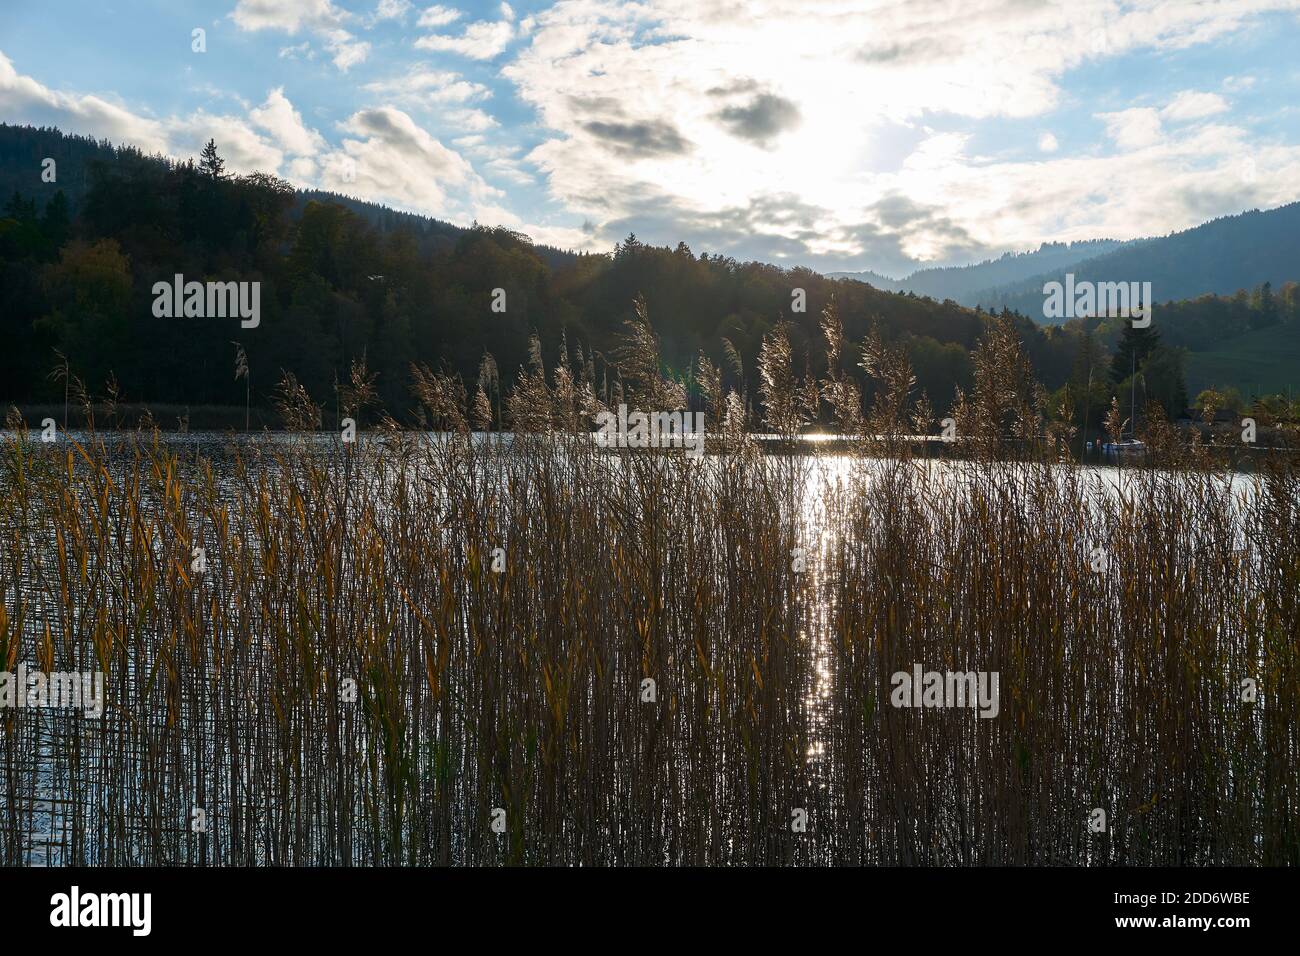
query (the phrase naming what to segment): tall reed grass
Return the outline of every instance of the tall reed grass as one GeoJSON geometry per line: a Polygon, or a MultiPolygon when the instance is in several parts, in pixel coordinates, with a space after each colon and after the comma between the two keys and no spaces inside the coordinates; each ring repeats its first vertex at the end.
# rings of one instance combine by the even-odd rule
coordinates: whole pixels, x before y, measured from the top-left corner
{"type": "MultiPolygon", "coordinates": [[[[0,445],[0,669],[101,670],[109,677],[103,718],[28,709],[0,711],[0,862],[99,865],[1300,864],[1300,572],[1297,470],[1285,461],[1250,480],[1217,470],[1195,451],[1164,444],[1166,466],[1100,473],[1059,462],[1055,441],[1014,444],[1045,433],[1031,381],[1005,328],[983,343],[974,391],[955,412],[969,459],[943,464],[914,456],[900,437],[928,416],[901,355],[876,338],[864,345],[864,370],[879,384],[867,408],[849,376],[799,382],[781,329],[771,335],[759,371],[769,429],[793,434],[825,400],[856,444],[848,455],[763,456],[749,436],[749,396],[700,363],[713,454],[694,460],[678,452],[613,454],[595,448],[585,423],[599,392],[588,361],[546,370],[539,355],[505,403],[515,434],[470,432],[503,416],[492,367],[472,397],[458,380],[417,368],[414,383],[434,432],[402,430],[384,419],[352,445],[321,434],[233,441],[222,455],[191,454],[154,433],[84,434],[51,446],[20,430],[0,445]],[[891,673],[935,668],[999,672],[1000,715],[891,707],[891,673]],[[1094,808],[1107,813],[1105,833],[1087,827],[1094,808]],[[1242,702],[1244,679],[1257,681],[1259,700],[1242,702]]],[[[648,321],[628,337],[639,353],[615,398],[682,403],[681,387],[660,378],[648,321]]],[[[322,411],[286,381],[285,421],[311,429],[322,411]]],[[[367,407],[372,381],[361,370],[339,394],[343,414],[367,407]]],[[[839,356],[838,321],[829,316],[827,349],[839,356]]]]}

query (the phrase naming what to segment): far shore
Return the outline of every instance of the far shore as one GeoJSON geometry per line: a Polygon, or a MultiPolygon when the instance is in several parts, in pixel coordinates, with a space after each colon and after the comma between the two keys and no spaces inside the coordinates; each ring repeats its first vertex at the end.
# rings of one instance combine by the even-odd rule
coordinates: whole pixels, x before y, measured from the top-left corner
{"type": "MultiPolygon", "coordinates": [[[[95,430],[102,434],[138,432],[156,426],[160,433],[169,437],[187,435],[214,437],[226,435],[253,438],[264,433],[286,434],[276,409],[255,407],[247,410],[242,406],[121,403],[114,407],[101,403],[92,406],[95,430]]],[[[1251,471],[1254,463],[1276,456],[1290,456],[1300,453],[1296,433],[1261,424],[1255,444],[1243,445],[1235,422],[1216,421],[1213,425],[1184,420],[1175,423],[1187,441],[1197,432],[1201,442],[1213,445],[1217,460],[1235,470],[1251,471]]],[[[768,433],[750,434],[766,454],[840,454],[852,448],[852,441],[838,434],[814,431],[801,433],[792,440],[768,433]]],[[[46,420],[52,419],[60,430],[77,434],[86,431],[83,406],[55,404],[15,405],[0,402],[8,412],[16,407],[29,430],[38,431],[46,420]]],[[[937,435],[909,435],[898,438],[909,445],[914,455],[927,458],[964,458],[962,441],[946,442],[937,435]]],[[[1102,436],[1090,431],[1086,448],[1083,435],[1077,434],[1070,446],[1074,459],[1086,464],[1114,464],[1115,458],[1101,451],[1102,436]]],[[[323,410],[322,427],[315,434],[323,435],[335,429],[333,409],[323,410]]],[[[634,450],[609,449],[612,454],[638,453],[634,450]]],[[[0,421],[0,435],[10,429],[9,423],[0,421]]],[[[369,430],[370,422],[361,423],[362,434],[369,430]]],[[[706,432],[706,441],[715,437],[706,432]]]]}

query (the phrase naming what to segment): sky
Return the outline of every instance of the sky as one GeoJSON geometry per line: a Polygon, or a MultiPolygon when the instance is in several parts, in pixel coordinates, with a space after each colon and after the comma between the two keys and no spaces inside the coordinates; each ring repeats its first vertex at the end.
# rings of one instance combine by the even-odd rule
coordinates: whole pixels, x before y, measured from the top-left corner
{"type": "Polygon", "coordinates": [[[968,263],[1053,241],[1164,235],[1214,217],[1300,200],[1300,0],[758,0],[754,2],[569,0],[425,4],[403,0],[4,0],[0,5],[0,122],[45,124],[187,159],[212,137],[233,172],[274,172],[299,186],[329,189],[460,224],[503,225],[560,248],[606,252],[631,232],[646,242],[824,271],[869,269],[899,277],[920,266],[968,263]]]}

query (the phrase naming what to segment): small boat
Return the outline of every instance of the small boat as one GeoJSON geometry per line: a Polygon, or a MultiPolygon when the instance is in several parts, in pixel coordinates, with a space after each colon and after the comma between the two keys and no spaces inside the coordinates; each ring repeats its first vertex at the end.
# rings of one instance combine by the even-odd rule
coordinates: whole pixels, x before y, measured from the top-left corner
{"type": "Polygon", "coordinates": [[[1121,439],[1121,441],[1103,444],[1103,451],[1107,456],[1125,459],[1137,459],[1146,457],[1149,452],[1148,446],[1140,440],[1134,439],[1121,439]]]}

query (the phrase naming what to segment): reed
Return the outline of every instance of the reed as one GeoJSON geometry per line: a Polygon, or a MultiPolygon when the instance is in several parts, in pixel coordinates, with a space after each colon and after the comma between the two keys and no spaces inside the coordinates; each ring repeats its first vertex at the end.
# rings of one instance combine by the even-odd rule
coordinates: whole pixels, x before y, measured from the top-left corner
{"type": "Polygon", "coordinates": [[[101,670],[108,676],[103,718],[31,709],[0,710],[0,863],[117,865],[1300,864],[1299,475],[1284,461],[1249,480],[1216,469],[1194,449],[1177,449],[1178,465],[1101,475],[1059,461],[1051,442],[1020,454],[1013,440],[1041,432],[1041,404],[1013,337],[995,327],[982,347],[974,393],[958,401],[959,432],[971,442],[967,460],[941,463],[912,455],[898,436],[929,413],[900,354],[876,339],[862,349],[872,400],[864,411],[857,382],[837,371],[844,342],[835,317],[825,321],[832,370],[822,383],[798,379],[784,330],[768,337],[757,378],[769,431],[796,432],[825,400],[857,439],[847,455],[761,455],[752,439],[742,369],[699,368],[718,454],[610,453],[593,446],[588,417],[616,397],[683,403],[682,385],[662,378],[654,334],[641,309],[621,355],[598,388],[592,359],[534,362],[508,396],[488,362],[473,394],[443,372],[412,370],[430,432],[401,429],[374,409],[373,377],[360,368],[340,390],[340,411],[375,422],[355,445],[315,431],[322,409],[291,379],[279,391],[284,419],[296,432],[190,455],[151,431],[43,443],[20,429],[0,445],[0,669],[101,670]],[[913,667],[999,672],[1000,714],[892,707],[890,675],[913,667]],[[513,435],[470,433],[507,415],[513,435]],[[1093,809],[1106,810],[1107,832],[1089,832],[1093,809]],[[1243,679],[1258,682],[1258,701],[1241,701],[1243,679]],[[807,832],[791,829],[796,809],[807,812],[807,832]]]}

